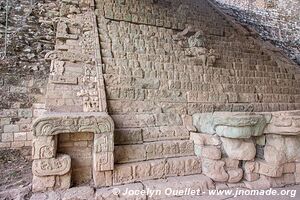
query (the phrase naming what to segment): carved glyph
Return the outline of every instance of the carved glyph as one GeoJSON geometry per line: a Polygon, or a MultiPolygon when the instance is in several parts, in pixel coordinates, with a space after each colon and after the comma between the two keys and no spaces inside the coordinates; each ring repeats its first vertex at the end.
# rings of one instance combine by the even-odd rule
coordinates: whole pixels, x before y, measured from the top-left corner
{"type": "Polygon", "coordinates": [[[84,112],[95,112],[99,111],[99,99],[98,84],[97,73],[95,67],[96,66],[86,65],[85,68],[85,74],[82,80],[83,80],[84,85],[80,92],[77,93],[77,96],[82,97],[83,97],[83,108],[84,112]]]}
{"type": "Polygon", "coordinates": [[[56,137],[50,136],[46,136],[48,137],[37,137],[33,139],[32,146],[32,158],[35,159],[39,159],[54,158],[56,154],[57,142],[56,137]]]}
{"type": "Polygon", "coordinates": [[[59,154],[56,158],[44,159],[35,160],[33,161],[32,170],[33,174],[40,177],[47,176],[59,175],[63,175],[67,173],[71,170],[71,158],[69,155],[63,154],[59,154]]]}

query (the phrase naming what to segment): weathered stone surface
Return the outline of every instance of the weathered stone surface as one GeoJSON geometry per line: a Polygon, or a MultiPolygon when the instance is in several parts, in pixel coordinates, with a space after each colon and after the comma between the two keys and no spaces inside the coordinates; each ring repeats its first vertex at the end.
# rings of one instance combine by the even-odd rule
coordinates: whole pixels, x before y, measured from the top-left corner
{"type": "Polygon", "coordinates": [[[253,181],[244,181],[246,187],[250,189],[267,189],[271,188],[271,184],[267,177],[265,176],[259,176],[261,177],[257,180],[253,181]]]}
{"type": "Polygon", "coordinates": [[[130,183],[143,180],[156,179],[168,176],[188,175],[193,174],[201,173],[201,164],[198,158],[194,156],[189,156],[185,157],[163,159],[159,159],[148,161],[139,162],[133,163],[120,164],[116,164],[114,169],[113,176],[113,185],[119,185],[123,183],[130,183]]]}
{"type": "Polygon", "coordinates": [[[112,176],[113,172],[111,171],[95,171],[94,169],[93,174],[93,178],[95,187],[103,187],[110,186],[114,183],[112,183],[113,179],[113,174],[112,176]]]}
{"type": "Polygon", "coordinates": [[[221,144],[220,139],[219,141],[219,137],[210,135],[209,134],[205,134],[192,132],[190,134],[190,140],[193,140],[194,142],[194,144],[201,145],[217,145],[221,144]]]}
{"type": "Polygon", "coordinates": [[[240,181],[243,177],[243,170],[239,168],[237,169],[229,169],[225,171],[227,172],[229,177],[228,179],[228,183],[236,183],[240,181]]]}
{"type": "Polygon", "coordinates": [[[201,163],[199,158],[192,156],[188,156],[190,157],[185,157],[184,159],[179,157],[180,158],[170,158],[166,160],[165,168],[165,172],[166,176],[173,176],[188,175],[201,173],[201,163]]]}
{"type": "MultiPolygon", "coordinates": [[[[195,190],[199,189],[200,194],[201,193],[210,190],[215,189],[215,186],[212,180],[206,176],[202,175],[190,175],[192,176],[178,177],[171,177],[164,180],[156,180],[144,181],[143,184],[144,184],[146,188],[148,188],[152,190],[161,190],[163,194],[159,195],[152,195],[154,196],[150,199],[169,199],[167,198],[173,199],[179,196],[175,194],[171,195],[167,195],[168,193],[167,189],[171,186],[173,190],[183,190],[186,188],[190,188],[191,190],[195,190]]],[[[183,195],[179,195],[184,197],[185,198],[187,197],[183,195]]]]}
{"type": "Polygon", "coordinates": [[[252,182],[258,180],[260,176],[258,173],[244,173],[244,179],[247,181],[252,182]]]}
{"type": "Polygon", "coordinates": [[[273,164],[283,164],[287,162],[292,162],[300,160],[299,153],[300,141],[300,137],[296,136],[284,136],[271,134],[266,136],[266,145],[264,149],[264,156],[266,161],[273,164]]]}
{"type": "Polygon", "coordinates": [[[39,159],[54,158],[56,154],[57,148],[57,138],[54,136],[46,136],[42,137],[36,137],[33,139],[32,146],[32,158],[35,159],[39,159]]]}
{"type": "Polygon", "coordinates": [[[35,192],[41,192],[49,190],[52,190],[54,188],[55,184],[55,176],[53,176],[39,177],[34,175],[33,177],[32,184],[32,191],[35,192]]]}
{"type": "Polygon", "coordinates": [[[256,149],[254,143],[252,139],[234,139],[221,137],[222,145],[225,151],[229,158],[239,160],[253,160],[256,154],[256,149]]]}
{"type": "Polygon", "coordinates": [[[272,118],[270,122],[266,127],[264,131],[264,133],[278,134],[283,135],[299,135],[300,133],[300,112],[298,111],[291,111],[287,112],[276,112],[272,113],[272,118]]]}
{"type": "Polygon", "coordinates": [[[142,145],[127,145],[115,146],[115,152],[114,150],[115,156],[115,162],[118,163],[122,163],[140,161],[145,160],[147,159],[146,150],[146,145],[140,144],[142,145]]]}
{"type": "Polygon", "coordinates": [[[130,114],[132,115],[112,115],[112,117],[114,121],[117,128],[130,128],[155,126],[155,120],[154,115],[150,114],[144,114],[134,115],[130,114]]]}
{"type": "Polygon", "coordinates": [[[226,157],[228,158],[223,158],[221,159],[225,162],[225,166],[226,168],[235,169],[239,168],[239,165],[240,161],[235,159],[233,159],[226,157]]]}
{"type": "Polygon", "coordinates": [[[271,177],[278,177],[282,176],[283,172],[283,166],[281,165],[273,165],[269,164],[264,161],[260,160],[257,160],[255,166],[254,172],[265,175],[271,177]]]}
{"type": "Polygon", "coordinates": [[[264,115],[256,114],[239,113],[219,112],[214,113],[201,113],[193,115],[193,123],[196,127],[199,132],[213,134],[217,134],[220,136],[231,138],[248,138],[252,136],[261,136],[266,125],[267,121],[264,115]]]}
{"type": "Polygon", "coordinates": [[[194,155],[193,144],[191,141],[187,140],[188,141],[170,141],[160,142],[156,142],[145,144],[146,148],[147,156],[148,161],[149,159],[164,158],[168,157],[185,156],[194,155]]]}
{"type": "Polygon", "coordinates": [[[163,126],[159,127],[153,127],[143,128],[142,131],[142,137],[144,142],[148,142],[164,140],[171,140],[188,139],[189,137],[189,132],[185,127],[181,126],[163,126]]]}
{"type": "Polygon", "coordinates": [[[217,160],[221,159],[221,151],[218,147],[214,146],[205,146],[195,145],[194,149],[195,148],[196,149],[195,152],[196,155],[202,157],[210,159],[217,160]]]}
{"type": "Polygon", "coordinates": [[[294,173],[296,170],[296,163],[287,163],[283,164],[283,173],[294,173]]]}
{"type": "Polygon", "coordinates": [[[224,168],[225,164],[225,162],[220,160],[213,160],[204,158],[203,160],[202,158],[202,168],[203,174],[204,174],[209,177],[213,180],[219,182],[223,182],[227,181],[229,177],[224,168]]]}
{"type": "Polygon", "coordinates": [[[90,200],[94,199],[94,189],[88,186],[84,186],[80,187],[77,187],[66,190],[63,195],[62,200],[75,200],[73,199],[82,200],[90,200]]]}
{"type": "Polygon", "coordinates": [[[33,127],[33,132],[34,136],[51,136],[63,133],[86,132],[91,132],[96,134],[103,133],[112,132],[114,129],[114,123],[111,117],[105,113],[79,113],[81,114],[75,113],[55,113],[53,114],[48,114],[41,117],[34,122],[33,127]]]}
{"type": "Polygon", "coordinates": [[[143,141],[142,133],[142,129],[138,128],[134,129],[119,129],[115,130],[114,136],[114,140],[115,144],[119,145],[120,144],[135,144],[142,143],[143,141]]]}
{"type": "Polygon", "coordinates": [[[295,181],[297,184],[300,183],[300,163],[296,163],[296,168],[295,177],[295,181]]]}
{"type": "Polygon", "coordinates": [[[42,176],[46,176],[63,175],[67,173],[71,170],[71,159],[69,155],[62,154],[58,154],[57,158],[44,159],[36,160],[33,161],[32,170],[33,174],[40,177],[42,176]]]}
{"type": "Polygon", "coordinates": [[[146,194],[132,195],[127,194],[126,191],[128,190],[137,191],[141,191],[145,189],[141,183],[135,183],[133,184],[128,184],[121,186],[114,186],[114,188],[105,188],[97,189],[95,195],[95,200],[108,200],[106,199],[113,200],[146,200],[146,194]],[[118,191],[119,194],[117,195],[113,193],[117,191],[118,191]]]}

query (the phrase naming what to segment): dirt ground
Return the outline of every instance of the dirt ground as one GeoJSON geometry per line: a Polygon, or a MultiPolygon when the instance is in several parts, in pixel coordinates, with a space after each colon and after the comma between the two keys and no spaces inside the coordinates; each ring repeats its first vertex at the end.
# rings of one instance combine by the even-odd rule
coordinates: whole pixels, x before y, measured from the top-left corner
{"type": "MultiPolygon", "coordinates": [[[[31,161],[27,160],[25,154],[27,153],[22,153],[18,150],[0,150],[0,200],[14,200],[29,199],[31,195],[31,181],[32,177],[31,166],[31,161]]],[[[22,152],[30,151],[30,149],[23,149],[22,152]]]]}

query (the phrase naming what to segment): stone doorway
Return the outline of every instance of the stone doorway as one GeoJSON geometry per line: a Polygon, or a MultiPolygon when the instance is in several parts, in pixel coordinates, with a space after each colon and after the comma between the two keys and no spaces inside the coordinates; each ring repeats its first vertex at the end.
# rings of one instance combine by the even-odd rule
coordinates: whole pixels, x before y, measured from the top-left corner
{"type": "Polygon", "coordinates": [[[58,146],[57,153],[62,154],[68,154],[71,158],[71,174],[72,186],[76,186],[90,183],[92,179],[92,152],[94,133],[87,133],[83,132],[81,133],[67,133],[58,135],[58,146]]]}
{"type": "Polygon", "coordinates": [[[114,123],[110,116],[105,113],[50,113],[36,120],[33,125],[33,153],[32,151],[33,161],[32,167],[33,175],[33,181],[32,188],[33,192],[38,192],[56,189],[66,189],[70,187],[72,181],[75,186],[90,182],[92,179],[94,187],[108,186],[112,185],[112,172],[114,165],[114,159],[113,155],[114,147],[113,135],[114,129],[114,123]]]}

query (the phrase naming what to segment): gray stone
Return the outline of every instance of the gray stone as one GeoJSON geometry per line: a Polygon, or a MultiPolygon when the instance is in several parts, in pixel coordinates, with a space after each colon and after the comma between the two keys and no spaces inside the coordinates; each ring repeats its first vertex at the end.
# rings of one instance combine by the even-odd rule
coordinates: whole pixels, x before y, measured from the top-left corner
{"type": "Polygon", "coordinates": [[[263,134],[263,129],[265,128],[267,121],[264,115],[259,114],[243,113],[218,112],[217,112],[213,113],[199,113],[193,115],[193,123],[196,127],[199,132],[213,134],[217,134],[220,136],[231,138],[249,138],[252,136],[259,136],[263,134]]]}

